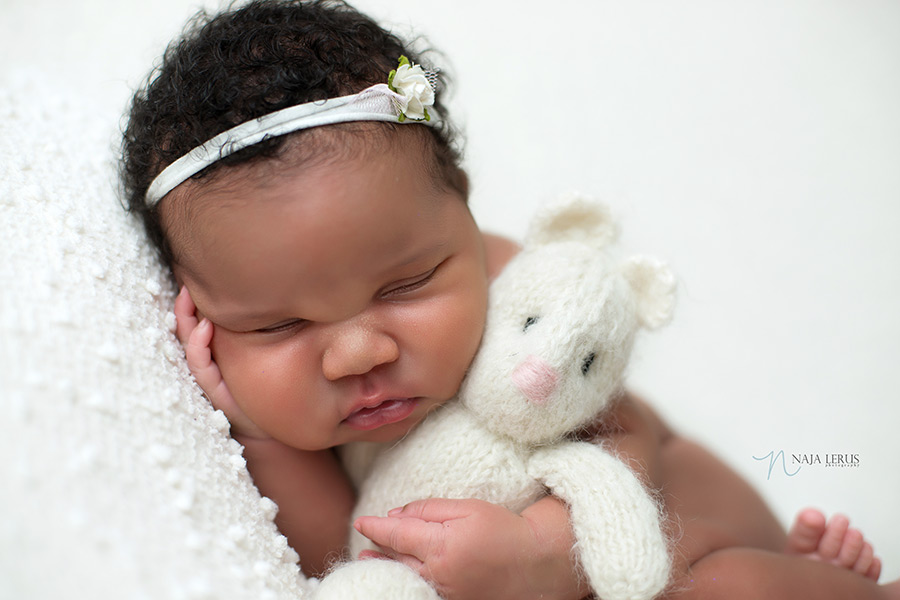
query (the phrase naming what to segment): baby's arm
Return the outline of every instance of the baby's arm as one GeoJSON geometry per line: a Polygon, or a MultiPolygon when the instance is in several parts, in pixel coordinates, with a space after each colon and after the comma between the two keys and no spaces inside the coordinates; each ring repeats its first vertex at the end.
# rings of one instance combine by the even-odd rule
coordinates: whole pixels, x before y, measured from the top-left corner
{"type": "Polygon", "coordinates": [[[306,575],[321,576],[335,560],[342,558],[347,542],[347,527],[355,500],[354,491],[332,450],[304,451],[293,448],[273,439],[237,438],[244,446],[248,469],[261,494],[274,500],[279,507],[275,522],[280,532],[286,536],[291,546],[300,556],[300,565],[306,575]]]}
{"type": "Polygon", "coordinates": [[[271,498],[279,507],[275,523],[301,557],[301,568],[308,575],[319,575],[325,571],[330,560],[340,557],[347,543],[347,526],[355,499],[352,487],[332,450],[302,451],[288,446],[270,437],[246,416],[232,397],[211,354],[209,345],[214,334],[214,325],[206,319],[197,321],[196,307],[184,287],[175,302],[177,325],[176,334],[184,346],[189,367],[214,407],[223,411],[230,421],[232,436],[244,446],[244,456],[254,482],[262,495],[271,498]]]}

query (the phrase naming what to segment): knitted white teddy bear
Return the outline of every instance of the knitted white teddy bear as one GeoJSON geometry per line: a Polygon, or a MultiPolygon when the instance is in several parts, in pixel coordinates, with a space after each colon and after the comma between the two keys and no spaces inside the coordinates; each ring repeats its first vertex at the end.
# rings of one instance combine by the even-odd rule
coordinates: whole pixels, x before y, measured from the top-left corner
{"type": "MultiPolygon", "coordinates": [[[[606,207],[574,196],[546,208],[535,217],[522,249],[491,286],[487,322],[481,346],[456,399],[434,413],[400,442],[379,455],[361,487],[355,515],[385,515],[388,510],[425,497],[479,498],[519,512],[548,491],[568,503],[578,562],[596,594],[604,600],[650,599],[660,592],[667,582],[670,562],[657,507],[630,470],[601,445],[571,440],[565,436],[592,422],[621,393],[622,377],[638,326],[656,327],[669,319],[674,301],[674,277],[655,260],[635,257],[620,263],[607,252],[617,233],[606,207]]],[[[392,560],[368,560],[347,564],[325,577],[317,591],[316,598],[434,599],[439,597],[416,573],[392,560]]],[[[354,556],[372,544],[354,530],[350,548],[354,556]]]]}

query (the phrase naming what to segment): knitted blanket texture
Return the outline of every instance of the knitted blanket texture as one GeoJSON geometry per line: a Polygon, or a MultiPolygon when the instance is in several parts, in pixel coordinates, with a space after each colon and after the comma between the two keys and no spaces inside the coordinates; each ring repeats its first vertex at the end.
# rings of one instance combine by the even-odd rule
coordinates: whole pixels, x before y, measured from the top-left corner
{"type": "Polygon", "coordinates": [[[308,584],[297,566],[297,556],[274,526],[275,503],[259,495],[248,474],[240,445],[229,437],[227,419],[207,403],[192,380],[174,334],[173,285],[151,249],[137,220],[124,211],[116,192],[115,148],[120,115],[103,113],[90,99],[61,91],[35,71],[0,74],[0,412],[3,491],[0,496],[0,598],[271,599],[303,598],[308,584]]]}

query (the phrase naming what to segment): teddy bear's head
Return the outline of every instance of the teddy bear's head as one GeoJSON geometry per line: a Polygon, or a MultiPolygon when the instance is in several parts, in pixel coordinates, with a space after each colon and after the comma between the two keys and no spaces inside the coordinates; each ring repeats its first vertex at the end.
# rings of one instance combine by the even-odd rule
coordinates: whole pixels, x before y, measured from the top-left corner
{"type": "Polygon", "coordinates": [[[532,445],[548,443],[590,422],[621,391],[621,381],[637,328],[661,326],[670,318],[674,302],[675,277],[657,260],[639,257],[617,262],[609,250],[616,237],[616,228],[606,206],[574,196],[548,206],[534,218],[521,253],[512,260],[490,288],[488,317],[482,344],[460,391],[460,401],[492,430],[532,445]]]}

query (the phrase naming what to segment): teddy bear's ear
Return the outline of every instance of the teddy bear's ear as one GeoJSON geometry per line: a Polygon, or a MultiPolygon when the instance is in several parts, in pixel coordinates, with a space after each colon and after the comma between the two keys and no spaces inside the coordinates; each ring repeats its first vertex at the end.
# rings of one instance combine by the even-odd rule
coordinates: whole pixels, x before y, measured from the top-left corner
{"type": "Polygon", "coordinates": [[[532,221],[525,239],[525,246],[538,245],[562,241],[580,241],[599,249],[612,244],[617,237],[618,231],[608,207],[601,203],[577,194],[573,194],[561,198],[538,209],[532,221]]]}
{"type": "Polygon", "coordinates": [[[623,266],[623,273],[633,292],[636,300],[639,320],[643,326],[652,329],[662,326],[671,319],[674,307],[675,299],[676,280],[673,274],[665,264],[653,258],[637,256],[627,260],[623,266]]]}

